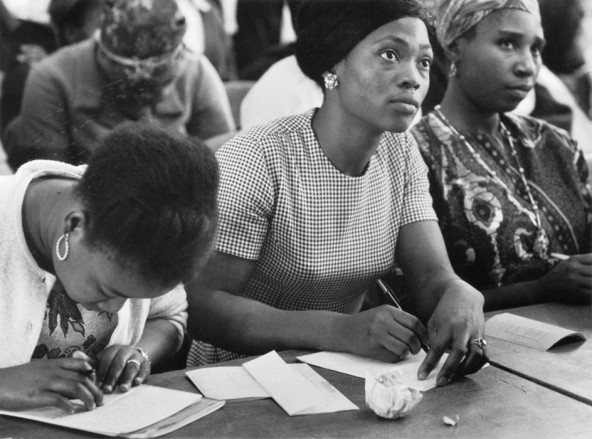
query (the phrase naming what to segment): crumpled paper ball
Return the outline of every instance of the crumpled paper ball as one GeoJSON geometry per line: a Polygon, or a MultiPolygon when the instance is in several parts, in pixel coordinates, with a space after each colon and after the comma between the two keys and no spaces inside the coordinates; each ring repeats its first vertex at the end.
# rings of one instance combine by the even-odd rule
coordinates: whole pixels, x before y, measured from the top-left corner
{"type": "Polygon", "coordinates": [[[378,416],[389,419],[396,419],[406,415],[421,401],[423,396],[421,392],[403,383],[401,372],[395,368],[384,372],[377,376],[367,374],[365,382],[365,397],[367,406],[373,410],[378,416]]]}

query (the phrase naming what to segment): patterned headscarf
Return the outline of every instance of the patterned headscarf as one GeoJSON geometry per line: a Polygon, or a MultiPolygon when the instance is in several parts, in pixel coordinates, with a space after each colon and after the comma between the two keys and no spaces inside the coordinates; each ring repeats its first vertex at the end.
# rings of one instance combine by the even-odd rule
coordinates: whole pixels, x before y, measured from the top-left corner
{"type": "Polygon", "coordinates": [[[109,81],[104,90],[118,101],[136,106],[152,105],[159,101],[162,89],[176,77],[179,71],[185,52],[182,40],[186,30],[186,22],[175,1],[169,0],[106,0],[100,32],[97,39],[99,49],[97,55],[100,68],[109,81]]]}
{"type": "Polygon", "coordinates": [[[440,4],[436,22],[437,36],[438,40],[443,48],[448,54],[450,45],[458,38],[480,22],[488,15],[492,12],[503,9],[516,9],[528,12],[532,14],[540,20],[540,14],[537,0],[443,0],[440,4]]]}

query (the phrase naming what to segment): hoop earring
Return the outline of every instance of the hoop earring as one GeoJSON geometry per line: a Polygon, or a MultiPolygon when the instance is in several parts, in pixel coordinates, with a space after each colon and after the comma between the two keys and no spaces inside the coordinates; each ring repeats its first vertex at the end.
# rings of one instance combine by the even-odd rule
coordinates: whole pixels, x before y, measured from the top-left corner
{"type": "Polygon", "coordinates": [[[57,241],[55,250],[57,258],[61,261],[65,261],[68,257],[69,253],[69,233],[66,233],[60,236],[60,237],[57,241]],[[60,254],[60,249],[62,241],[64,242],[64,255],[60,254]]]}
{"type": "Polygon", "coordinates": [[[458,73],[458,71],[456,61],[453,61],[450,66],[448,76],[450,77],[448,78],[457,77],[458,73]]]}
{"type": "Polygon", "coordinates": [[[331,90],[335,89],[339,84],[339,82],[336,74],[328,72],[323,73],[324,84],[326,89],[331,90]]]}

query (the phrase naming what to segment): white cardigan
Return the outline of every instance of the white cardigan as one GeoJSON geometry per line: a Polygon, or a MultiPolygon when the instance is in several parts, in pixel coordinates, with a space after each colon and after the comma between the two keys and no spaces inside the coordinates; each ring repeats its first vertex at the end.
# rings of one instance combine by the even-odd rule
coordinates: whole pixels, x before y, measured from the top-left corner
{"type": "MultiPolygon", "coordinates": [[[[0,367],[7,367],[29,362],[39,338],[45,313],[48,296],[56,279],[53,275],[41,269],[36,263],[26,244],[22,223],[22,208],[25,192],[32,179],[50,175],[80,179],[87,166],[76,167],[61,162],[38,160],[24,164],[14,176],[0,176],[0,367]]],[[[135,345],[141,337],[147,319],[162,318],[169,320],[178,330],[180,343],[186,326],[187,316],[186,310],[187,304],[185,292],[181,285],[170,292],[156,299],[128,299],[123,307],[118,313],[118,324],[108,344],[122,344],[135,345]]]]}

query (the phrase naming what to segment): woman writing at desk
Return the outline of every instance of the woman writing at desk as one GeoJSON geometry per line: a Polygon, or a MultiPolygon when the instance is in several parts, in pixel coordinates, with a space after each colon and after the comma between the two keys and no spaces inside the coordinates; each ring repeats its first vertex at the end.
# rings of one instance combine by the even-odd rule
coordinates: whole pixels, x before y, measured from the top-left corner
{"type": "Polygon", "coordinates": [[[428,374],[449,345],[452,350],[438,378],[439,385],[445,385],[453,375],[472,373],[482,367],[484,352],[478,345],[483,334],[482,296],[452,272],[431,205],[425,168],[412,137],[405,133],[427,91],[432,53],[430,42],[431,20],[423,5],[416,0],[310,1],[302,3],[297,18],[300,29],[296,56],[302,71],[323,88],[325,96],[322,107],[247,130],[222,147],[217,155],[221,168],[220,206],[221,222],[217,252],[200,278],[187,288],[190,311],[189,330],[198,341],[191,350],[188,364],[215,362],[274,349],[306,349],[343,351],[394,362],[420,350],[420,342],[429,341],[431,349],[419,371],[420,378],[428,374]],[[409,275],[424,325],[413,316],[387,305],[359,313],[365,289],[394,266],[395,257],[409,275]]]}
{"type": "Polygon", "coordinates": [[[438,37],[451,62],[449,81],[441,106],[423,118],[413,131],[430,171],[431,191],[450,259],[457,274],[485,293],[485,310],[520,306],[551,300],[581,301],[590,302],[592,291],[592,256],[590,248],[592,217],[590,193],[586,183],[588,171],[582,156],[567,133],[540,120],[510,113],[534,85],[540,66],[544,41],[537,0],[447,0],[441,4],[438,16],[438,37]],[[566,260],[559,260],[561,254],[573,255],[566,260]]]}
{"type": "Polygon", "coordinates": [[[142,382],[150,373],[151,366],[175,352],[184,334],[187,302],[183,287],[174,287],[198,271],[210,249],[217,222],[216,196],[218,173],[214,156],[206,147],[149,127],[122,125],[100,141],[87,166],[75,167],[61,162],[34,161],[22,166],[14,176],[0,177],[0,326],[0,409],[23,409],[52,405],[71,411],[73,407],[68,398],[80,398],[89,410],[102,403],[102,392],[110,393],[117,384],[124,391],[142,382]],[[92,378],[93,367],[97,367],[96,380],[92,378]]]}

